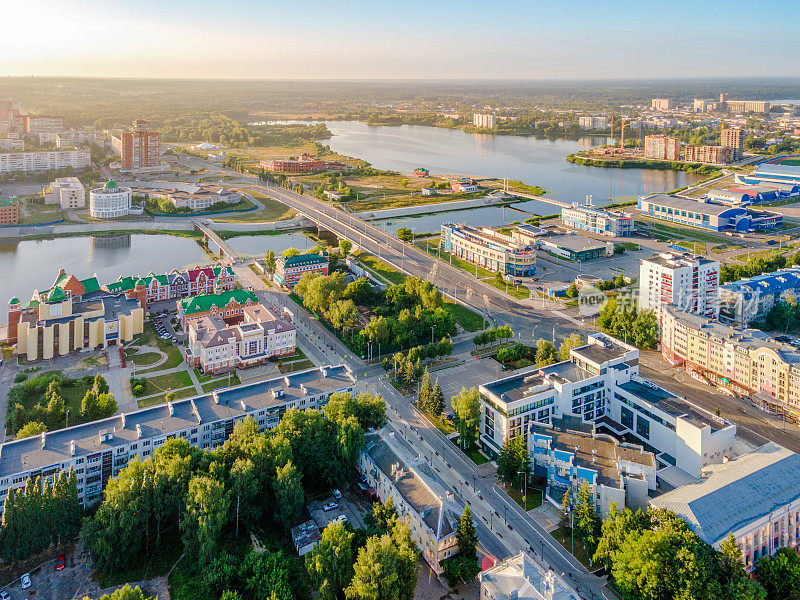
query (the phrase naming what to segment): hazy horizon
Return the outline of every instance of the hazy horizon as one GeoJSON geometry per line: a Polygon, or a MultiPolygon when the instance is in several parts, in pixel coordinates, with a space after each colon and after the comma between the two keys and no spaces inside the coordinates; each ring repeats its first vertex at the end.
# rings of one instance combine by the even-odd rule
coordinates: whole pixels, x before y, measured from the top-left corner
{"type": "Polygon", "coordinates": [[[244,0],[222,3],[205,0],[160,3],[150,0],[125,3],[120,0],[86,0],[80,4],[51,0],[31,0],[6,7],[7,20],[21,25],[7,30],[0,40],[4,69],[0,75],[43,76],[265,80],[559,80],[635,80],[710,77],[790,77],[800,75],[800,56],[786,49],[795,47],[791,23],[800,22],[800,4],[786,0],[774,2],[758,13],[758,32],[754,31],[751,4],[736,0],[699,3],[681,0],[662,5],[646,5],[630,0],[622,0],[601,8],[587,0],[573,0],[568,6],[536,1],[499,0],[491,5],[470,0],[429,2],[410,0],[402,5],[354,0],[345,6],[320,0],[283,4],[244,0]],[[22,24],[35,23],[35,36],[22,24]]]}

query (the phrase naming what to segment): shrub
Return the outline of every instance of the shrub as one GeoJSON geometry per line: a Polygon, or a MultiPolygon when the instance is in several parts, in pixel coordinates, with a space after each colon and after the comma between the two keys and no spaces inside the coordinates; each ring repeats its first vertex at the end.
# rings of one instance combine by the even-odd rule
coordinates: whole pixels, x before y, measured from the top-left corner
{"type": "Polygon", "coordinates": [[[14,378],[14,383],[20,383],[24,381],[29,377],[26,373],[18,373],[14,378]]]}

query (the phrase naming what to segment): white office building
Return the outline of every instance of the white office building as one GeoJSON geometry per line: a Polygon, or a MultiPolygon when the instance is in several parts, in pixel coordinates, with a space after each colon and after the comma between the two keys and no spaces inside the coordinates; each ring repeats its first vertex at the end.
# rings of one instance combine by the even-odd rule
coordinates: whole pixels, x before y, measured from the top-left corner
{"type": "Polygon", "coordinates": [[[131,208],[132,200],[132,190],[128,187],[119,187],[115,181],[110,180],[102,187],[90,190],[90,213],[91,217],[101,219],[120,218],[128,215],[131,208]]]}
{"type": "Polygon", "coordinates": [[[638,373],[639,353],[637,349],[603,333],[596,333],[589,336],[587,345],[571,350],[570,360],[543,367],[527,367],[514,374],[480,386],[481,417],[479,442],[488,455],[497,456],[504,443],[519,435],[524,436],[528,446],[532,447],[529,433],[533,425],[539,423],[552,424],[552,418],[573,415],[595,423],[598,433],[605,433],[634,442],[655,455],[661,477],[668,481],[685,481],[700,476],[700,469],[710,464],[720,463],[732,453],[736,426],[715,416],[662,388],[640,377],[638,373]]]}
{"type": "Polygon", "coordinates": [[[719,291],[720,267],[719,261],[708,259],[701,256],[694,256],[689,253],[678,254],[670,253],[661,253],[649,259],[643,259],[640,264],[639,281],[639,310],[653,310],[660,319],[663,306],[671,304],[684,311],[716,319],[719,313],[718,295],[719,291]]]}
{"type": "Polygon", "coordinates": [[[253,417],[262,431],[275,427],[285,412],[293,407],[302,410],[323,408],[333,393],[354,391],[355,377],[346,365],[313,368],[258,382],[220,389],[208,394],[161,404],[136,411],[0,444],[0,504],[4,501],[10,488],[24,488],[26,480],[40,476],[53,482],[60,472],[76,471],[79,501],[86,507],[101,499],[102,492],[110,477],[115,476],[135,457],[146,459],[168,439],[179,438],[200,449],[218,449],[233,431],[235,424],[249,417],[253,417]]]}
{"type": "Polygon", "coordinates": [[[759,558],[772,555],[781,548],[797,549],[800,544],[800,455],[770,441],[756,450],[724,464],[714,465],[705,470],[701,479],[652,499],[651,506],[670,510],[687,521],[691,529],[717,550],[729,534],[733,535],[740,549],[746,570],[753,570],[759,558]]]}
{"type": "Polygon", "coordinates": [[[60,169],[70,167],[76,170],[83,170],[91,164],[90,152],[88,148],[78,148],[80,149],[44,151],[0,153],[0,173],[17,171],[26,172],[46,171],[53,169],[60,169]]]}
{"type": "Polygon", "coordinates": [[[577,204],[567,208],[563,208],[561,214],[562,222],[567,226],[607,236],[618,237],[630,236],[634,230],[634,218],[631,213],[621,212],[613,212],[586,205],[582,206],[577,204]]]}
{"type": "Polygon", "coordinates": [[[65,177],[57,179],[49,184],[49,187],[43,190],[45,204],[59,204],[63,210],[78,208],[83,208],[86,204],[86,189],[77,177],[65,177]]]}

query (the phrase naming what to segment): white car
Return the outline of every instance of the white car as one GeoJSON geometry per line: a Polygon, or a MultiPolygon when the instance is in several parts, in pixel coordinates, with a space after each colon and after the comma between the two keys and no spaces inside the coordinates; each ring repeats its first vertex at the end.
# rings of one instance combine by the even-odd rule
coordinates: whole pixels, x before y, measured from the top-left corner
{"type": "Polygon", "coordinates": [[[340,514],[335,520],[336,523],[346,523],[348,520],[347,516],[343,514],[340,514]]]}
{"type": "Polygon", "coordinates": [[[31,577],[29,573],[24,573],[20,578],[21,585],[22,589],[27,589],[31,587],[32,583],[31,577]]]}
{"type": "Polygon", "coordinates": [[[323,506],[323,511],[328,512],[335,509],[339,506],[337,502],[333,501],[328,503],[323,506]]]}
{"type": "Polygon", "coordinates": [[[342,498],[342,493],[337,489],[333,489],[332,492],[333,497],[338,500],[342,498]]]}

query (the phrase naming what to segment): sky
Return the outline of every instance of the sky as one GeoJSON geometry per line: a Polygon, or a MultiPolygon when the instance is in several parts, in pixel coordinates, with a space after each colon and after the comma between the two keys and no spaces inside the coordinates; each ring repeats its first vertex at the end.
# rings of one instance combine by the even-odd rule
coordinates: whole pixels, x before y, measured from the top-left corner
{"type": "Polygon", "coordinates": [[[198,77],[272,79],[560,79],[800,76],[800,54],[796,50],[796,26],[800,21],[800,1],[776,0],[761,5],[737,0],[635,0],[590,1],[586,0],[426,0],[281,0],[28,0],[8,3],[3,9],[4,22],[20,25],[4,28],[0,41],[0,76],[198,77]]]}

